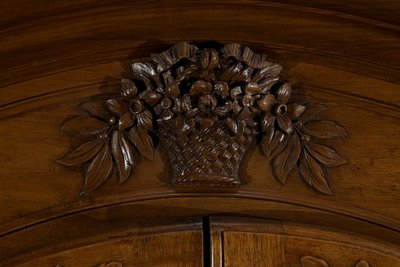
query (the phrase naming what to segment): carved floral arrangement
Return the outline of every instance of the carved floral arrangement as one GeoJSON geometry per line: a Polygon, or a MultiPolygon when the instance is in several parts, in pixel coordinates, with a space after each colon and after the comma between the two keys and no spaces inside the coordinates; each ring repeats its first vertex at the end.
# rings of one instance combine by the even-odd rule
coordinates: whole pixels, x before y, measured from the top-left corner
{"type": "Polygon", "coordinates": [[[292,85],[281,80],[279,76],[283,66],[267,61],[266,55],[254,54],[249,48],[236,44],[227,44],[221,49],[206,48],[202,49],[187,43],[179,43],[166,51],[152,56],[152,61],[144,63],[133,63],[133,77],[122,79],[120,95],[110,99],[86,102],[81,105],[86,114],[67,119],[62,126],[62,130],[88,136],[89,140],[59,160],[64,165],[77,165],[86,164],[82,192],[90,192],[99,187],[111,176],[115,168],[117,173],[117,180],[120,184],[130,178],[140,156],[152,161],[154,150],[154,138],[159,141],[167,153],[172,170],[172,183],[187,185],[240,185],[240,165],[245,154],[254,143],[258,142],[261,150],[271,162],[273,173],[281,183],[285,183],[288,174],[294,169],[298,169],[300,176],[308,185],[325,194],[332,193],[326,174],[326,168],[341,165],[347,162],[333,148],[320,144],[320,140],[346,136],[346,131],[334,122],[320,119],[321,114],[327,109],[324,105],[292,101],[292,85]]]}

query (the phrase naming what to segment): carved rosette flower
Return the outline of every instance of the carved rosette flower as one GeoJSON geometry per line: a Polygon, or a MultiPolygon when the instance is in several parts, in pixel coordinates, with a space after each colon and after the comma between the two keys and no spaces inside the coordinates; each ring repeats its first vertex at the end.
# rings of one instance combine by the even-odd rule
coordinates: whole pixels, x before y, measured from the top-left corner
{"type": "Polygon", "coordinates": [[[68,119],[61,127],[67,131],[94,137],[60,160],[64,165],[77,165],[88,163],[86,170],[83,191],[88,192],[97,188],[110,177],[113,169],[117,170],[118,182],[122,183],[130,177],[139,155],[151,160],[153,156],[153,137],[157,136],[167,151],[173,170],[175,183],[210,184],[240,184],[239,169],[242,158],[252,143],[259,139],[262,152],[269,157],[274,174],[280,182],[285,183],[290,172],[297,168],[303,180],[318,191],[330,194],[331,189],[326,176],[326,167],[342,165],[346,161],[333,149],[319,143],[325,139],[345,136],[346,132],[342,127],[331,121],[320,120],[320,114],[327,109],[319,104],[296,102],[291,99],[292,86],[279,78],[282,67],[278,64],[267,61],[266,56],[255,54],[247,47],[236,44],[229,44],[220,49],[208,48],[200,49],[196,46],[185,43],[179,43],[160,54],[152,55],[152,62],[132,64],[133,74],[131,78],[122,80],[121,92],[119,96],[103,101],[92,101],[81,105],[86,114],[68,119]]]}

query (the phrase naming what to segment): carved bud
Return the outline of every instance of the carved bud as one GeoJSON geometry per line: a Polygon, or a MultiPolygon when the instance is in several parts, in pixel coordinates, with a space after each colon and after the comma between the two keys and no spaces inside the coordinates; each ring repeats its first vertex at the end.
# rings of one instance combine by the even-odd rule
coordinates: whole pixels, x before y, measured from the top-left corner
{"type": "Polygon", "coordinates": [[[251,82],[247,84],[244,90],[245,90],[245,93],[252,95],[254,95],[260,93],[261,89],[258,83],[252,82],[251,82]]]}
{"type": "Polygon", "coordinates": [[[223,82],[217,82],[214,86],[214,92],[219,95],[225,98],[229,95],[229,87],[227,83],[222,81],[223,82]]]}

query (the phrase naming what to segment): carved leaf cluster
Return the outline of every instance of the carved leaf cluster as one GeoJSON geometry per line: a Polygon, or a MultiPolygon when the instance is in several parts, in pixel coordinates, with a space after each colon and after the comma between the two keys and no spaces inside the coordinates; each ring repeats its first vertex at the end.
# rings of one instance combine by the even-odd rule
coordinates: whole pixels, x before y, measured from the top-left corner
{"type": "MultiPolygon", "coordinates": [[[[292,100],[292,86],[280,79],[279,75],[282,69],[280,65],[267,61],[266,55],[254,54],[249,48],[236,44],[228,44],[220,49],[208,48],[201,49],[188,43],[180,43],[159,54],[152,55],[152,62],[134,63],[132,77],[122,79],[120,95],[106,100],[92,101],[80,105],[85,115],[74,116],[63,123],[62,129],[67,132],[88,136],[88,141],[82,144],[58,161],[68,166],[86,164],[82,192],[90,192],[99,187],[116,171],[118,183],[122,183],[130,177],[140,156],[149,160],[153,159],[154,149],[153,137],[157,135],[159,127],[164,123],[172,123],[178,138],[183,140],[190,139],[201,129],[213,129],[222,122],[229,131],[228,135],[239,136],[238,140],[252,136],[261,136],[260,147],[262,151],[270,160],[274,175],[280,182],[285,183],[290,172],[297,168],[303,180],[318,191],[328,194],[332,192],[327,177],[326,168],[342,165],[347,161],[333,149],[319,142],[328,139],[346,136],[346,131],[335,122],[320,119],[322,113],[326,110],[325,106],[313,103],[299,103],[292,100]]],[[[215,162],[225,162],[216,160],[220,153],[215,153],[215,162]]],[[[241,145],[241,143],[233,142],[229,145],[241,145]]],[[[207,142],[203,139],[198,142],[207,142]]]]}

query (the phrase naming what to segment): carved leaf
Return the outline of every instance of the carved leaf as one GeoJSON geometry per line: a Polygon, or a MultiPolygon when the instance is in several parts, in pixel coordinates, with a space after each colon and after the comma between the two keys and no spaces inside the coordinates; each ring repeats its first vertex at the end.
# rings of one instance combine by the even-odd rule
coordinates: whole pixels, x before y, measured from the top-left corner
{"type": "Polygon", "coordinates": [[[301,155],[299,166],[299,172],[304,181],[317,190],[323,193],[328,194],[332,194],[330,186],[325,176],[324,171],[317,161],[309,154],[307,150],[303,150],[302,157],[301,155]]]}
{"type": "Polygon", "coordinates": [[[152,115],[150,111],[146,110],[144,110],[144,111],[138,114],[137,113],[138,126],[141,128],[148,130],[152,130],[153,128],[152,115]]]}
{"type": "Polygon", "coordinates": [[[134,82],[130,79],[123,78],[121,82],[121,94],[124,96],[133,96],[137,94],[137,88],[134,82]]]}
{"type": "Polygon", "coordinates": [[[94,157],[100,150],[103,146],[105,141],[100,139],[97,139],[93,140],[83,144],[73,151],[69,153],[62,158],[57,161],[61,163],[68,166],[80,165],[88,161],[94,157]]]}
{"type": "Polygon", "coordinates": [[[88,101],[90,102],[86,102],[80,105],[81,110],[82,109],[91,115],[98,118],[108,121],[112,118],[112,116],[108,110],[107,105],[102,101],[88,101]]]}
{"type": "Polygon", "coordinates": [[[143,99],[145,102],[152,106],[155,106],[153,105],[157,104],[161,97],[161,95],[157,93],[150,89],[148,89],[139,94],[139,98],[143,99]]]}
{"type": "Polygon", "coordinates": [[[303,122],[307,122],[316,118],[322,114],[323,112],[327,110],[327,107],[323,105],[315,103],[306,103],[305,105],[306,109],[304,113],[302,114],[301,119],[303,122]]]}
{"type": "Polygon", "coordinates": [[[293,119],[296,118],[297,118],[303,114],[305,112],[306,108],[305,106],[295,103],[292,103],[287,105],[288,110],[287,111],[289,117],[293,119]]]}
{"type": "Polygon", "coordinates": [[[262,142],[267,142],[268,144],[271,142],[275,132],[275,117],[269,112],[265,114],[260,123],[260,126],[263,133],[264,131],[264,136],[265,140],[262,142]]]}
{"type": "Polygon", "coordinates": [[[122,131],[132,126],[134,122],[134,117],[132,113],[126,112],[128,113],[125,113],[120,117],[118,125],[119,130],[122,131]]]}
{"type": "Polygon", "coordinates": [[[358,261],[354,267],[370,267],[370,266],[365,260],[362,260],[358,261]]]}
{"type": "Polygon", "coordinates": [[[323,145],[312,143],[308,143],[308,144],[304,146],[306,147],[307,151],[318,161],[323,164],[328,166],[329,167],[333,167],[342,165],[348,162],[333,149],[323,145]]]}
{"type": "Polygon", "coordinates": [[[126,101],[119,99],[108,99],[106,103],[109,109],[114,113],[118,115],[121,115],[125,113],[128,109],[128,104],[126,101]]]}
{"type": "Polygon", "coordinates": [[[283,66],[279,65],[280,64],[270,62],[266,67],[261,69],[261,74],[262,78],[269,77],[278,77],[281,72],[283,68],[283,66]]]}
{"type": "Polygon", "coordinates": [[[227,57],[233,57],[239,60],[242,60],[246,62],[246,64],[254,68],[262,68],[268,66],[272,64],[266,60],[267,56],[264,54],[256,54],[251,51],[248,47],[244,47],[238,44],[234,43],[230,44],[226,44],[223,49],[226,58],[227,57]]]}
{"type": "Polygon", "coordinates": [[[277,76],[270,76],[269,78],[263,79],[259,82],[261,90],[261,93],[265,94],[266,93],[271,89],[273,85],[277,83],[279,81],[279,77],[277,76]]]}
{"type": "Polygon", "coordinates": [[[112,171],[113,165],[112,158],[109,146],[106,142],[99,152],[93,159],[90,163],[86,171],[84,183],[82,188],[82,192],[89,192],[93,191],[103,184],[109,177],[112,171]]]}
{"type": "Polygon", "coordinates": [[[288,138],[283,133],[279,131],[275,131],[273,138],[269,141],[264,137],[261,143],[261,147],[262,151],[265,155],[271,159],[275,158],[276,156],[284,150],[287,145],[288,141],[288,138]]]}
{"type": "Polygon", "coordinates": [[[288,175],[293,168],[296,164],[299,158],[301,150],[301,145],[297,133],[288,138],[287,144],[283,151],[276,156],[276,157],[272,162],[273,170],[275,175],[282,184],[284,184],[288,175]]]}
{"type": "Polygon", "coordinates": [[[207,69],[211,70],[215,68],[218,64],[218,59],[219,59],[217,51],[213,49],[203,49],[201,52],[200,61],[203,69],[207,69]]]}
{"type": "Polygon", "coordinates": [[[264,96],[263,97],[258,103],[259,108],[264,111],[268,112],[270,111],[272,107],[276,102],[275,96],[271,95],[272,94],[268,94],[264,96]]]}
{"type": "Polygon", "coordinates": [[[310,121],[303,125],[302,131],[307,134],[320,138],[328,138],[339,137],[343,137],[347,135],[347,133],[343,127],[332,121],[310,121]]]}
{"type": "Polygon", "coordinates": [[[226,83],[231,84],[234,82],[240,81],[242,79],[246,77],[240,77],[242,73],[243,65],[243,64],[239,62],[234,65],[225,69],[218,78],[222,81],[228,82],[226,83]]]}
{"type": "Polygon", "coordinates": [[[112,136],[111,145],[112,150],[112,154],[116,164],[118,173],[118,183],[122,183],[127,180],[130,176],[135,163],[134,159],[134,155],[123,133],[119,131],[115,131],[112,136]]]}
{"type": "Polygon", "coordinates": [[[91,141],[65,156],[60,162],[66,165],[77,165],[89,161],[89,167],[86,173],[84,190],[94,190],[108,178],[114,166],[118,174],[118,181],[122,182],[130,177],[138,154],[150,160],[153,158],[154,150],[151,131],[160,138],[161,143],[170,145],[169,150],[175,150],[169,156],[176,159],[174,167],[192,179],[196,179],[196,172],[204,166],[207,173],[222,177],[227,174],[239,184],[240,162],[245,152],[258,137],[261,131],[262,139],[260,145],[263,153],[270,158],[273,173],[282,184],[297,163],[302,179],[321,192],[331,193],[323,168],[337,166],[346,162],[332,147],[311,143],[314,139],[346,136],[345,130],[333,121],[317,121],[318,117],[326,108],[322,105],[312,103],[302,104],[291,101],[291,84],[281,82],[279,75],[282,69],[280,65],[267,61],[267,56],[253,53],[249,48],[238,44],[229,44],[218,50],[211,48],[200,49],[187,43],[179,43],[159,54],[152,55],[152,62],[136,63],[132,65],[134,79],[122,79],[120,94],[108,100],[87,102],[80,106],[91,116],[79,116],[66,121],[62,128],[67,131],[91,135],[98,134],[103,141],[91,141]],[[196,171],[189,171],[188,165],[196,166],[196,171]],[[300,143],[299,133],[304,134],[300,143]],[[111,137],[106,135],[112,130],[111,137]]]}
{"type": "Polygon", "coordinates": [[[88,116],[75,116],[63,122],[61,128],[64,132],[71,133],[77,133],[85,135],[92,135],[100,133],[106,130],[110,127],[107,123],[96,118],[88,116]]]}
{"type": "Polygon", "coordinates": [[[152,54],[151,56],[154,62],[156,62],[157,66],[157,72],[161,72],[170,67],[180,60],[184,58],[186,58],[191,59],[195,54],[198,50],[199,49],[195,46],[185,42],[181,42],[174,45],[174,46],[167,50],[159,54],[152,54]]]}
{"type": "Polygon", "coordinates": [[[133,63],[132,66],[133,73],[136,75],[141,75],[147,78],[151,78],[157,75],[157,73],[152,63],[133,63]]]}
{"type": "Polygon", "coordinates": [[[300,259],[302,266],[303,267],[329,267],[328,263],[321,259],[310,256],[304,256],[300,259]]]}
{"type": "Polygon", "coordinates": [[[291,119],[287,116],[283,116],[281,117],[277,117],[277,119],[279,127],[287,133],[290,134],[293,132],[293,127],[291,119]]]}
{"type": "Polygon", "coordinates": [[[173,82],[169,85],[168,85],[164,88],[164,92],[165,92],[167,96],[172,97],[178,97],[180,94],[179,84],[177,82],[173,82]]]}
{"type": "Polygon", "coordinates": [[[139,151],[146,159],[151,160],[153,159],[154,150],[153,146],[153,142],[150,136],[148,135],[147,130],[141,129],[139,129],[135,127],[132,127],[129,133],[129,137],[131,141],[139,151]]]}

